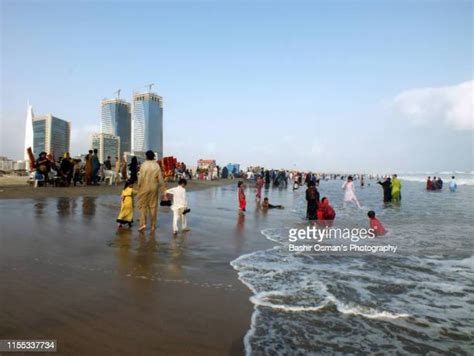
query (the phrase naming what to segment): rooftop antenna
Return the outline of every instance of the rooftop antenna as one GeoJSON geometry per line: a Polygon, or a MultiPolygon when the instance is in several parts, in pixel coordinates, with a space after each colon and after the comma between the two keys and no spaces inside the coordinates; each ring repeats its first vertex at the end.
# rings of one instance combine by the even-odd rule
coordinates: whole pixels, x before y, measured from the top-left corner
{"type": "Polygon", "coordinates": [[[121,89],[119,89],[115,92],[113,93],[116,94],[117,94],[117,99],[121,99],[120,98],[121,89]]]}
{"type": "Polygon", "coordinates": [[[146,87],[148,87],[148,91],[150,94],[152,86],[156,84],[154,83],[149,83],[151,84],[147,84],[146,87]]]}

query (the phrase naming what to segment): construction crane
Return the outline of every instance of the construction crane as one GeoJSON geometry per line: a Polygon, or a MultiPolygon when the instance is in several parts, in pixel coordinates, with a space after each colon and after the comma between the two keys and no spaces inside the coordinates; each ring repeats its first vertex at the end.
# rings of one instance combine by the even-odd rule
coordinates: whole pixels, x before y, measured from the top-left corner
{"type": "Polygon", "coordinates": [[[113,93],[116,94],[117,94],[117,99],[121,99],[120,98],[121,89],[119,89],[115,92],[113,93]]]}

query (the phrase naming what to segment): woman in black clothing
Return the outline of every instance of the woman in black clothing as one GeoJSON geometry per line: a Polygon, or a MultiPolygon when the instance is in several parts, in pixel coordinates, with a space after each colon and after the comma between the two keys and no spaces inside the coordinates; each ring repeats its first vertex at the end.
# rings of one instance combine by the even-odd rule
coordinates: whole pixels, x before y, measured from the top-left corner
{"type": "Polygon", "coordinates": [[[308,187],[306,191],[307,208],[307,212],[306,216],[308,220],[312,221],[313,220],[317,220],[317,212],[319,200],[319,193],[313,181],[309,181],[308,183],[308,187]]]}
{"type": "Polygon", "coordinates": [[[129,181],[133,184],[133,183],[137,182],[138,178],[138,161],[136,157],[137,156],[133,156],[131,160],[131,162],[129,166],[130,172],[130,177],[129,181]]]}

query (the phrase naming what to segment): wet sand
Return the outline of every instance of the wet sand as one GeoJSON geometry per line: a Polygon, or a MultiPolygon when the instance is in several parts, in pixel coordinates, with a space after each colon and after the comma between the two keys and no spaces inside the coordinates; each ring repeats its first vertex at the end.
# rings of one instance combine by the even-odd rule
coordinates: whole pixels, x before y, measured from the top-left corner
{"type": "MultiPolygon", "coordinates": [[[[95,197],[103,195],[110,195],[115,194],[120,195],[124,184],[114,185],[110,185],[102,183],[100,186],[91,186],[81,185],[66,187],[53,187],[51,186],[35,188],[27,183],[27,177],[14,177],[10,179],[5,176],[0,178],[0,199],[12,199],[35,198],[62,197],[72,197],[91,196],[95,197]]],[[[187,191],[193,191],[232,184],[236,184],[235,180],[222,180],[213,181],[193,180],[188,180],[187,191]]],[[[176,182],[170,182],[166,184],[170,187],[176,185],[176,182]]]]}
{"type": "MultiPolygon", "coordinates": [[[[171,213],[169,208],[160,208],[157,232],[140,234],[135,229],[116,231],[114,221],[119,209],[120,199],[118,195],[17,199],[0,199],[0,212],[2,227],[0,238],[0,339],[57,339],[59,354],[86,355],[151,355],[161,354],[202,355],[244,354],[243,338],[249,327],[253,308],[249,300],[250,292],[238,279],[229,262],[240,255],[270,245],[259,233],[261,226],[266,225],[265,217],[249,213],[244,217],[238,216],[236,209],[236,190],[234,185],[190,192],[188,196],[192,210],[188,219],[191,231],[173,238],[171,234],[171,213]]],[[[34,191],[67,191],[75,188],[47,188],[34,191]]],[[[90,192],[99,191],[103,187],[86,187],[90,192]]]]}

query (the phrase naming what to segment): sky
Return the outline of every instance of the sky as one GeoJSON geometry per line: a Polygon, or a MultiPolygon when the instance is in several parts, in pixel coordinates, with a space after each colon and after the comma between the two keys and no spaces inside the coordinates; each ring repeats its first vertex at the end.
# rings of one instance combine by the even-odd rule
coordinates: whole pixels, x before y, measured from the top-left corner
{"type": "Polygon", "coordinates": [[[216,159],[219,164],[261,165],[266,167],[338,172],[376,172],[473,171],[474,118],[473,114],[473,4],[469,1],[216,1],[114,1],[1,1],[1,118],[0,155],[22,159],[27,102],[32,103],[35,115],[50,113],[72,123],[71,153],[75,155],[88,150],[90,134],[99,130],[101,99],[113,97],[116,89],[121,89],[121,97],[130,101],[133,92],[146,90],[145,84],[155,83],[153,90],[164,98],[164,152],[192,165],[199,159],[216,159]]]}

